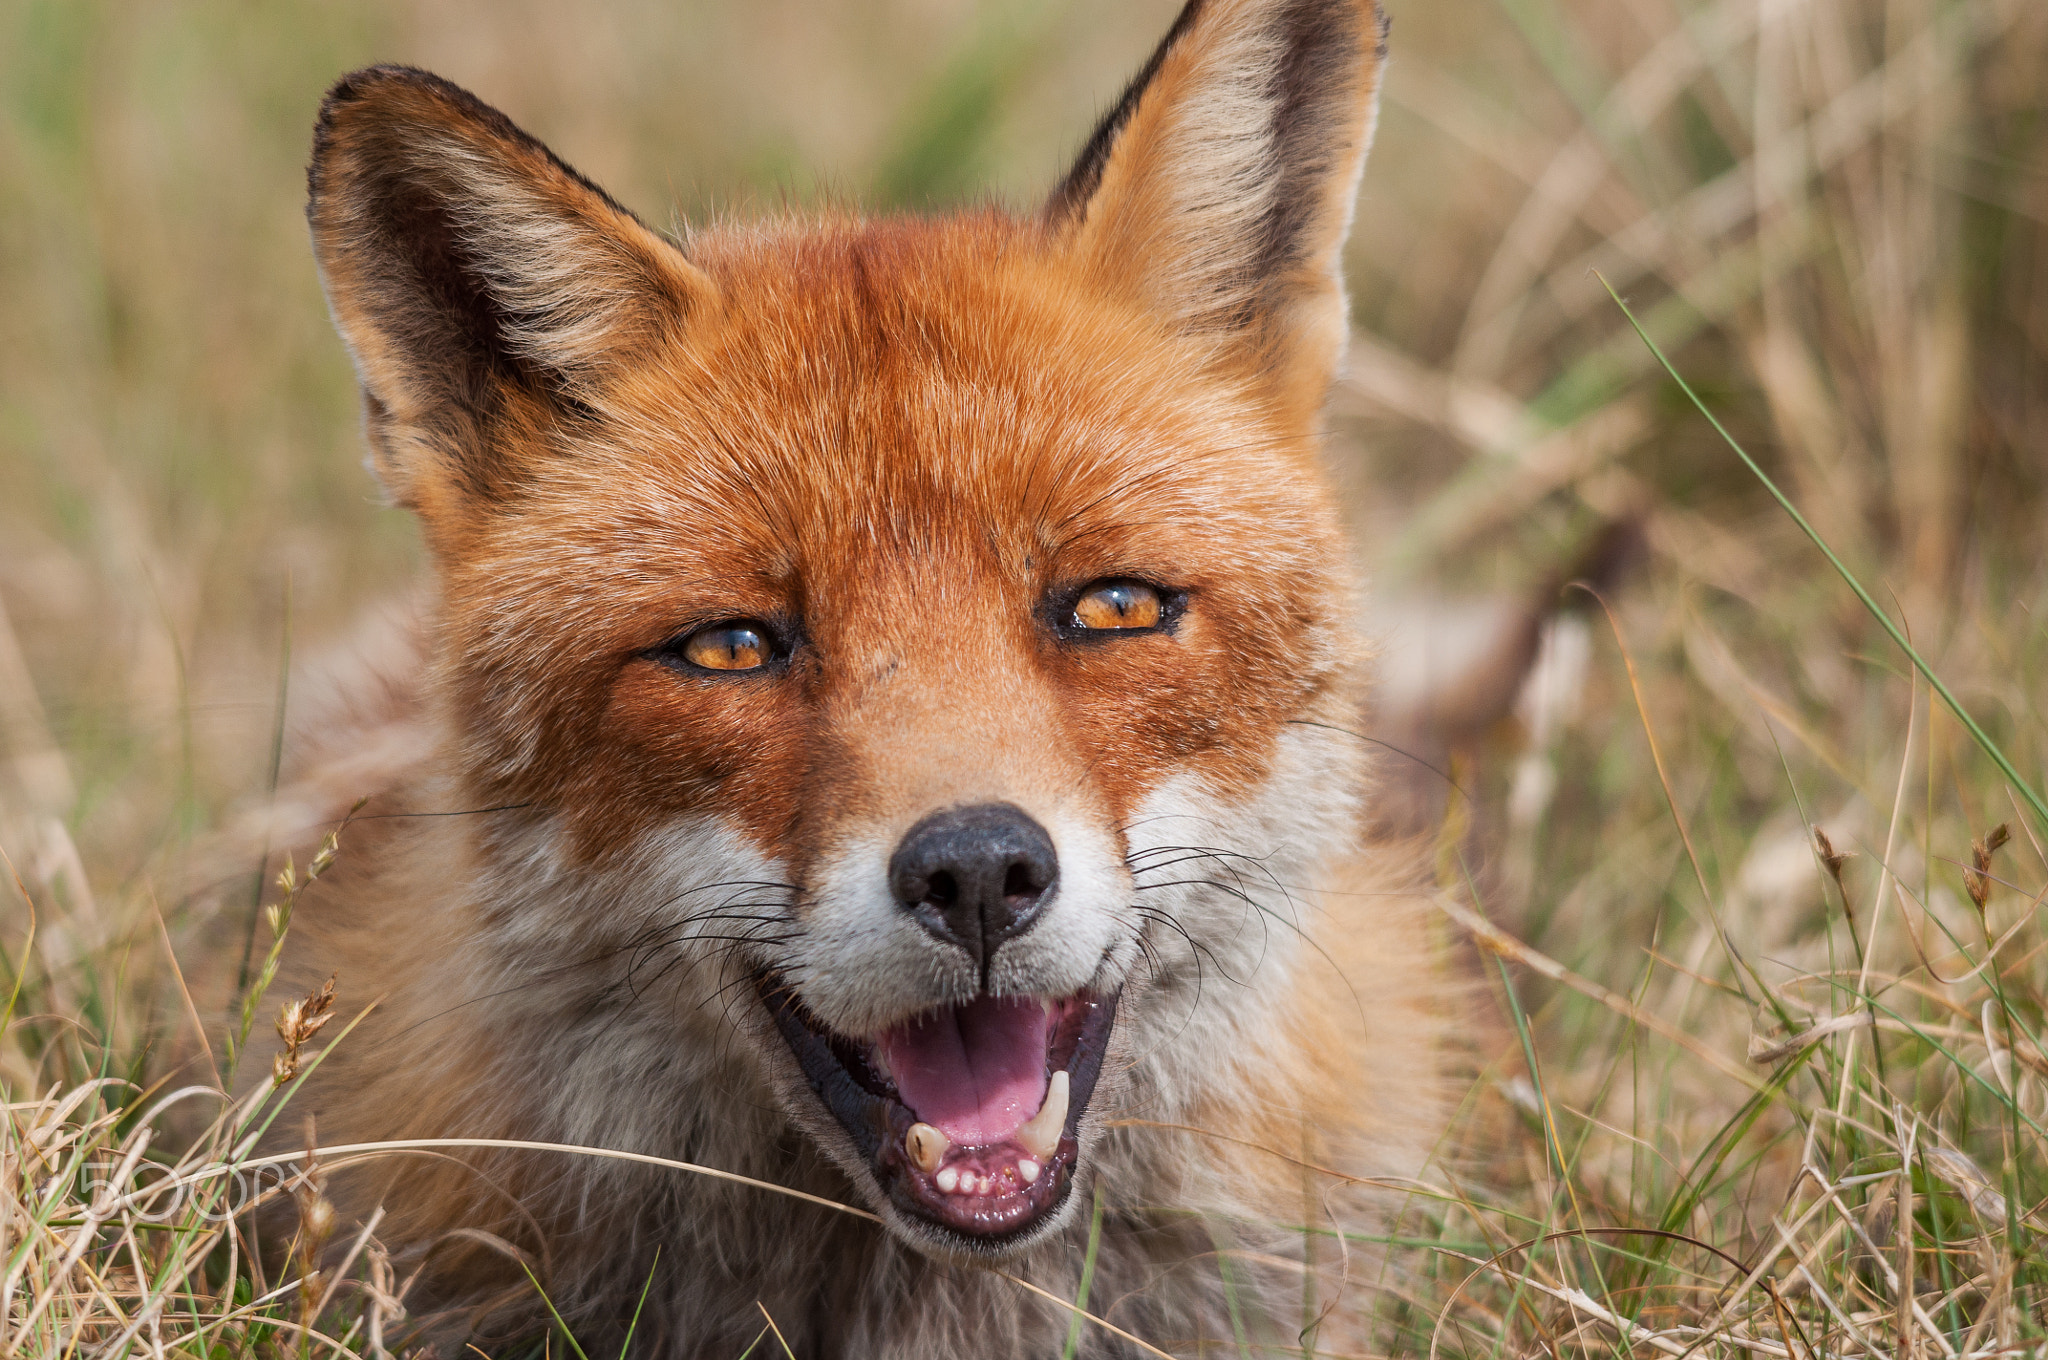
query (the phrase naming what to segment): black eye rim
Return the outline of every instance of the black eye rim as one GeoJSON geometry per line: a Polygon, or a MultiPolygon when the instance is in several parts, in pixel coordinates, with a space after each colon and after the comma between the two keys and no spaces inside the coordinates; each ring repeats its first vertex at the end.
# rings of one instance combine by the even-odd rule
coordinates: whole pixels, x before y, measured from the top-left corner
{"type": "Polygon", "coordinates": [[[1169,586],[1142,576],[1123,573],[1103,576],[1094,576],[1056,589],[1048,596],[1045,611],[1051,631],[1063,641],[1085,645],[1102,645],[1117,639],[1175,633],[1186,609],[1190,593],[1187,589],[1169,586]],[[1081,599],[1094,590],[1115,585],[1135,585],[1151,590],[1160,601],[1160,616],[1156,623],[1144,627],[1101,629],[1084,627],[1076,621],[1076,610],[1081,599]]]}
{"type": "Polygon", "coordinates": [[[786,670],[799,642],[798,630],[792,626],[755,615],[718,615],[689,623],[661,643],[638,654],[642,658],[693,678],[723,681],[755,679],[786,670]],[[744,628],[753,630],[763,639],[767,654],[762,664],[752,668],[728,669],[702,666],[688,659],[686,652],[690,640],[709,629],[744,628]]]}

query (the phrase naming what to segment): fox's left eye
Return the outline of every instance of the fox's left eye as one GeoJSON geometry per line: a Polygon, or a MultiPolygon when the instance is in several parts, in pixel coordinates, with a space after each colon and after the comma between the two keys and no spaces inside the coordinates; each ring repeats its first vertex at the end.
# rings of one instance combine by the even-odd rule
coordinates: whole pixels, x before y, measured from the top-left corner
{"type": "Polygon", "coordinates": [[[708,670],[725,672],[755,670],[767,665],[774,655],[773,641],[766,627],[749,620],[727,620],[707,625],[694,631],[667,650],[692,666],[708,670]]]}
{"type": "Polygon", "coordinates": [[[1159,628],[1165,620],[1166,603],[1157,589],[1140,581],[1117,579],[1094,582],[1075,600],[1069,627],[1092,632],[1149,630],[1159,628]]]}

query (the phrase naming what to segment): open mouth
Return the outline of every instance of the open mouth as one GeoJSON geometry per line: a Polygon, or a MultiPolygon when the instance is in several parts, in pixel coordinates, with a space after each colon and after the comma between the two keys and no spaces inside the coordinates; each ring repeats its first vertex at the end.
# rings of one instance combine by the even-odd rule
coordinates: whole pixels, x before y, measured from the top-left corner
{"type": "Polygon", "coordinates": [[[991,1247],[1022,1237],[1059,1208],[1071,1189],[1078,1153],[1078,1126],[1097,1081],[1118,998],[1083,992],[1060,1000],[982,995],[965,1004],[935,1008],[865,1039],[841,1035],[823,1026],[779,979],[764,974],[756,980],[761,996],[814,1092],[848,1133],[884,1193],[900,1211],[991,1247]]]}

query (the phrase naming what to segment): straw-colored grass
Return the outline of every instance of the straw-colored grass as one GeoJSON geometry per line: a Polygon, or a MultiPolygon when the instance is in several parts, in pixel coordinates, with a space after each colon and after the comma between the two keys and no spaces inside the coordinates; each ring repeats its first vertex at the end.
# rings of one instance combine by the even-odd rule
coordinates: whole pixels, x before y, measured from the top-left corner
{"type": "MultiPolygon", "coordinates": [[[[1569,591],[1513,719],[1454,741],[1438,861],[1451,901],[1444,926],[1492,997],[1493,1050],[1429,1180],[1406,1199],[1375,1300],[1389,1354],[1948,1358],[2037,1352],[2048,1339],[2048,826],[2034,800],[2048,784],[2048,7],[2031,0],[1394,0],[1395,67],[1349,259],[1358,335],[1334,406],[1332,456],[1380,600],[1521,597],[1618,521],[1644,552],[1599,598],[1569,591]],[[1742,446],[1981,729],[1973,735],[1737,453],[1742,446]],[[1671,359],[1668,373],[1603,282],[1671,359]]],[[[344,977],[332,1002],[267,994],[266,948],[320,897],[316,877],[221,857],[208,833],[264,807],[288,659],[340,644],[357,609],[402,589],[419,564],[410,524],[376,505],[360,463],[352,381],[321,306],[298,211],[305,137],[323,85],[367,59],[410,59],[478,88],[656,221],[835,194],[913,206],[994,191],[1028,202],[1170,17],[1174,1],[950,0],[304,6],[200,0],[153,6],[26,0],[0,11],[0,790],[1,886],[0,1355],[41,1356],[401,1353],[406,1293],[371,1229],[337,1243],[320,1180],[361,1148],[257,1162],[250,1149],[368,998],[344,977]],[[240,1102],[220,1095],[230,1037],[276,1022],[297,1039],[294,1058],[240,1102]],[[249,985],[232,1014],[203,1016],[171,959],[213,977],[247,936],[249,985]]],[[[1243,1319],[1242,1354],[1313,1350],[1299,1316],[1243,1319]]],[[[1069,1351],[1109,1335],[1079,1316],[1069,1351]]]]}

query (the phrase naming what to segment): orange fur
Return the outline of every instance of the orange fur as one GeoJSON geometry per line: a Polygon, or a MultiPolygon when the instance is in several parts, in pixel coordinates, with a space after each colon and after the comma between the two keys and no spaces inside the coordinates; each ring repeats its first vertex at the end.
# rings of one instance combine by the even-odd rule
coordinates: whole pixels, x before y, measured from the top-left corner
{"type": "Polygon", "coordinates": [[[295,939],[291,967],[381,1005],[301,1092],[327,1140],[468,1136],[596,1144],[714,1165],[875,1209],[886,1229],[720,1183],[549,1152],[398,1158],[335,1179],[345,1209],[387,1208],[386,1237],[421,1274],[411,1303],[440,1343],[519,1336],[539,1316],[517,1270],[466,1229],[482,1229],[539,1261],[554,1299],[594,1338],[619,1325],[662,1248],[644,1333],[665,1355],[736,1354],[759,1298],[807,1355],[1046,1354],[1066,1332],[1066,1315],[978,1266],[990,1262],[1070,1297],[1095,1193],[1106,1207],[1095,1304],[1119,1325],[1177,1347],[1228,1333],[1217,1246],[1242,1246],[1233,1278],[1298,1324],[1305,1278],[1327,1307],[1321,1345],[1366,1341],[1357,1262],[1304,1244],[1301,1222],[1355,1229],[1374,1211],[1355,1178],[1416,1171],[1439,1114],[1441,1004],[1412,858],[1362,844],[1361,665],[1336,511],[1315,465],[1321,405],[1346,329],[1338,257],[1370,131],[1383,27],[1372,0],[1195,0],[1041,215],[790,219],[662,239],[473,97],[422,73],[377,67],[337,85],[316,138],[310,219],[332,307],[361,373],[378,475],[421,519],[438,578],[402,659],[320,721],[297,788],[312,802],[375,797],[295,939]],[[824,1097],[770,1010],[779,996],[846,1043],[981,996],[1121,996],[1100,1079],[1034,1217],[985,1241],[922,1217],[824,1097]],[[913,924],[884,882],[892,846],[934,811],[1001,803],[1044,825],[1060,865],[1043,917],[979,961],[913,924]],[[1089,581],[1151,582],[1167,602],[1161,627],[1123,637],[1076,633],[1060,612],[1089,581]],[[753,621],[776,650],[759,672],[702,672],[676,662],[673,641],[720,620],[753,621]],[[408,735],[409,759],[366,758],[353,732],[408,735]]]}

